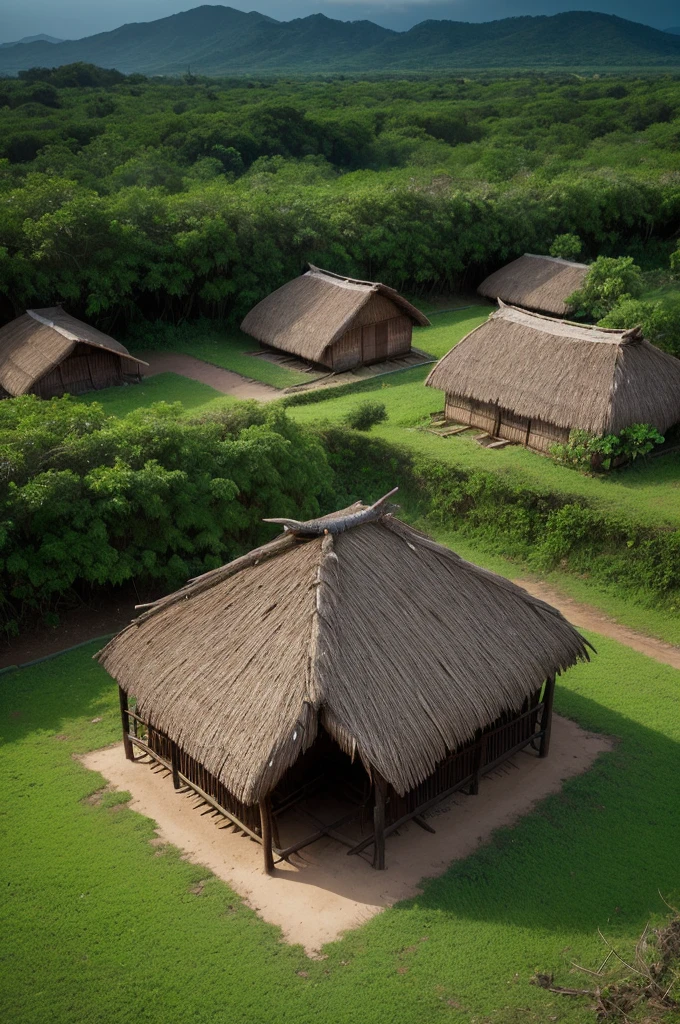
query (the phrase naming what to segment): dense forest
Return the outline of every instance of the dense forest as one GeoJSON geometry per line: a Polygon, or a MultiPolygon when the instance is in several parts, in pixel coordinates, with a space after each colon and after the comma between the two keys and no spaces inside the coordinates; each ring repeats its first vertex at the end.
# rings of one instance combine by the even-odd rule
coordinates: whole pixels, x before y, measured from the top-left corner
{"type": "Polygon", "coordinates": [[[602,255],[632,255],[643,268],[666,267],[680,230],[680,76],[593,78],[536,75],[474,80],[441,77],[418,81],[284,80],[145,79],[81,64],[50,70],[36,69],[0,82],[4,132],[0,141],[0,318],[5,321],[26,307],[64,302],[70,309],[117,331],[136,320],[176,320],[203,315],[236,321],[262,296],[312,262],[348,274],[384,280],[415,295],[472,288],[485,273],[524,251],[547,252],[556,236],[571,232],[581,240],[583,260],[602,255]]]}

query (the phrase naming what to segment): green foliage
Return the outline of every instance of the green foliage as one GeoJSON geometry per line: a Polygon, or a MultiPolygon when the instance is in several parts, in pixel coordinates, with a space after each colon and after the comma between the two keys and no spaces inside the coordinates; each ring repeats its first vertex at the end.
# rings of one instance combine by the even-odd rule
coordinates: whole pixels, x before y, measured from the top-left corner
{"type": "Polygon", "coordinates": [[[656,429],[648,424],[635,424],[625,428],[617,435],[598,436],[585,430],[577,429],[571,431],[567,444],[556,444],[551,447],[551,454],[560,462],[581,469],[590,469],[608,471],[612,468],[634,460],[651,452],[655,446],[663,443],[665,439],[656,429]]]}
{"type": "Polygon", "coordinates": [[[236,412],[224,409],[196,423],[183,418],[181,406],[159,403],[119,419],[108,417],[97,403],[80,403],[67,397],[45,401],[29,396],[0,402],[0,588],[5,600],[1,611],[6,629],[14,630],[23,617],[49,610],[57,599],[74,588],[120,585],[129,581],[164,592],[266,540],[272,532],[261,520],[268,514],[310,517],[319,513],[319,499],[327,495],[332,480],[324,452],[309,432],[290,422],[282,408],[243,403],[236,412]]]}
{"type": "Polygon", "coordinates": [[[578,235],[568,233],[556,236],[549,250],[549,254],[553,257],[560,258],[567,260],[576,260],[582,252],[583,244],[578,235]]]}
{"type": "Polygon", "coordinates": [[[352,429],[363,431],[368,431],[374,426],[384,421],[389,417],[384,403],[376,402],[370,400],[366,400],[349,411],[345,417],[345,423],[352,429]]]}
{"type": "Polygon", "coordinates": [[[599,321],[600,326],[619,329],[626,329],[641,325],[645,338],[666,351],[680,357],[680,295],[672,295],[659,299],[621,299],[607,315],[599,321]]]}
{"type": "Polygon", "coordinates": [[[525,77],[483,82],[441,77],[408,82],[324,81],[148,80],[82,68],[40,71],[0,83],[0,104],[4,110],[0,173],[0,316],[8,320],[19,308],[65,301],[71,310],[119,334],[137,323],[142,331],[159,319],[176,326],[202,317],[235,326],[256,301],[302,271],[308,261],[369,280],[379,278],[415,296],[468,289],[486,273],[525,251],[546,252],[558,237],[577,235],[585,259],[622,253],[659,263],[667,260],[680,210],[675,127],[680,115],[680,84],[669,78],[609,81],[525,77]]]}
{"type": "Polygon", "coordinates": [[[576,315],[593,320],[601,320],[621,301],[634,299],[640,296],[643,288],[643,281],[640,268],[635,263],[632,257],[623,257],[613,258],[601,256],[594,261],[589,270],[582,288],[567,298],[567,304],[574,309],[576,315]]]}

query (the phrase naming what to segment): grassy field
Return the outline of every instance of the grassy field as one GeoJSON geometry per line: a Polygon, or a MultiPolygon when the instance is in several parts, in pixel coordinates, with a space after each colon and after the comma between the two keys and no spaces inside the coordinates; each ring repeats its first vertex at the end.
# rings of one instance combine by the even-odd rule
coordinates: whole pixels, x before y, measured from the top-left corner
{"type": "Polygon", "coordinates": [[[534,971],[554,972],[558,984],[578,984],[570,972],[571,959],[592,967],[604,958],[598,927],[626,955],[650,916],[664,913],[658,890],[671,900],[679,898],[680,791],[673,781],[680,749],[680,674],[601,637],[593,637],[599,653],[592,664],[569,671],[557,688],[556,708],[588,728],[618,737],[617,747],[513,828],[498,831],[490,843],[424,886],[421,896],[398,905],[325,949],[327,959],[309,962],[299,948],[281,944],[276,929],[261,922],[223,882],[209,877],[200,897],[190,890],[210,873],[181,859],[175,849],[152,847],[153,823],[126,808],[124,794],[96,794],[105,780],[83,768],[73,756],[116,740],[120,729],[115,685],[91,659],[92,646],[4,677],[0,701],[3,742],[0,754],[5,782],[0,796],[6,842],[16,852],[4,874],[1,1014],[15,1024],[132,1024],[140,1019],[151,1024],[247,1022],[362,1024],[443,1020],[463,1024],[516,1024],[520,1022],[583,1024],[593,1018],[585,1003],[553,995],[528,984],[534,971]]]}
{"type": "Polygon", "coordinates": [[[122,387],[112,387],[95,392],[89,392],[76,398],[83,403],[96,402],[100,403],[108,414],[121,417],[135,410],[161,401],[171,403],[180,402],[187,412],[199,412],[215,404],[231,404],[238,401],[218,391],[207,385],[173,373],[164,373],[145,379],[140,383],[122,387]]]}
{"type": "Polygon", "coordinates": [[[258,350],[258,342],[235,328],[217,328],[208,321],[202,321],[197,324],[186,324],[174,329],[167,326],[161,338],[138,339],[128,345],[135,354],[152,349],[181,352],[278,388],[283,388],[310,381],[312,375],[291,370],[268,361],[248,354],[258,350]]]}

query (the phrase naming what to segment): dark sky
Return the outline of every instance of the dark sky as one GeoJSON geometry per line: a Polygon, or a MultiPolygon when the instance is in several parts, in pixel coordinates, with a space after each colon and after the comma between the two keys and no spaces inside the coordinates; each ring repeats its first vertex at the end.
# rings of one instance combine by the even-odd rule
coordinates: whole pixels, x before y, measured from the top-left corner
{"type": "MultiPolygon", "coordinates": [[[[596,10],[641,22],[663,29],[680,24],[680,14],[676,0],[574,0],[570,3],[558,0],[411,0],[407,2],[388,0],[243,0],[230,4],[244,10],[257,10],[283,21],[318,12],[344,20],[367,18],[385,26],[403,30],[427,18],[446,18],[465,21],[484,21],[525,14],[550,14],[573,9],[596,10]]],[[[201,5],[193,0],[2,0],[3,15],[0,21],[0,41],[12,41],[28,35],[45,33],[62,38],[76,38],[112,29],[126,22],[148,21],[201,5]]]]}

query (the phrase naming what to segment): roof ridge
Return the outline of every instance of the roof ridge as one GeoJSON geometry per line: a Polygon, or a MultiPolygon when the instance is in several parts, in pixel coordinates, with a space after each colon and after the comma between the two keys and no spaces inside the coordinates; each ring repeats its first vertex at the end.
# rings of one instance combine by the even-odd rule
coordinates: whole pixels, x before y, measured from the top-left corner
{"type": "Polygon", "coordinates": [[[590,265],[569,260],[559,257],[554,257],[549,255],[530,253],[523,253],[525,257],[540,259],[580,269],[590,269],[590,265]]]}

